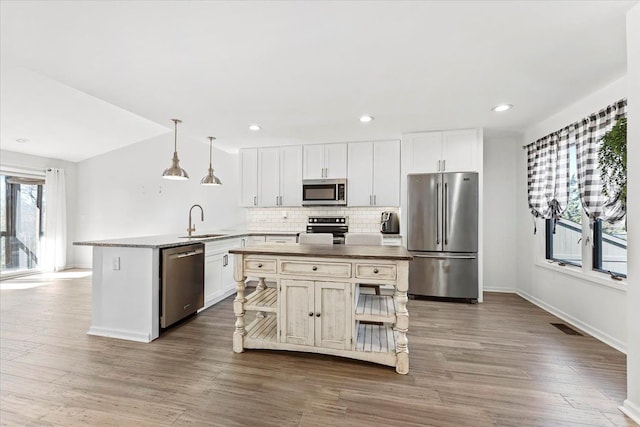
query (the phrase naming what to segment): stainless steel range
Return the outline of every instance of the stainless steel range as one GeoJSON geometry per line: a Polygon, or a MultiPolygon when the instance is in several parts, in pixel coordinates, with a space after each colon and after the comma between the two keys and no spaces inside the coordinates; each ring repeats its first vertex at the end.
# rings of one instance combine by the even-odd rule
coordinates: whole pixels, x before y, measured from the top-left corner
{"type": "Polygon", "coordinates": [[[334,244],[344,244],[345,235],[348,231],[348,217],[340,216],[342,217],[328,216],[324,217],[309,217],[306,229],[306,233],[333,233],[334,244]]]}

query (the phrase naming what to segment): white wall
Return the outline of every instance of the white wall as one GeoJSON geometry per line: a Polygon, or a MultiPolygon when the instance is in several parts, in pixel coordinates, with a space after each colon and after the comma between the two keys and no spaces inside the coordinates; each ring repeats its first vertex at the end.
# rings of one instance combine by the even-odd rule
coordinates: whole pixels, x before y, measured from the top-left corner
{"type": "MultiPolygon", "coordinates": [[[[627,344],[627,294],[625,286],[614,284],[610,286],[594,281],[587,281],[579,272],[574,276],[567,274],[568,267],[549,268],[542,259],[544,255],[542,246],[544,231],[542,221],[538,225],[538,235],[534,236],[532,218],[527,205],[527,170],[525,150],[518,150],[516,154],[517,172],[516,197],[517,235],[517,292],[526,298],[616,348],[625,352],[627,344]]],[[[526,130],[522,143],[526,144],[587,116],[618,100],[627,96],[626,77],[621,77],[608,85],[592,93],[565,109],[555,114],[526,130]]],[[[602,275],[602,282],[607,280],[606,276],[602,275]]]]}
{"type": "Polygon", "coordinates": [[[77,221],[76,215],[77,205],[76,191],[77,185],[77,175],[76,164],[62,160],[50,158],[35,156],[2,150],[0,150],[0,165],[28,171],[36,171],[44,175],[45,168],[59,168],[65,170],[66,190],[67,204],[66,202],[68,227],[67,228],[67,252],[66,256],[67,268],[72,268],[75,264],[74,251],[73,242],[75,238],[75,225],[77,221]]]}
{"type": "MultiPolygon", "coordinates": [[[[134,144],[78,163],[78,209],[76,235],[77,241],[178,233],[187,233],[189,208],[194,204],[200,204],[204,209],[205,222],[201,222],[199,209],[193,209],[193,220],[198,232],[203,232],[246,225],[246,214],[243,208],[238,207],[239,181],[237,155],[223,152],[214,148],[213,155],[214,174],[221,179],[223,186],[209,187],[200,185],[200,179],[206,175],[209,163],[209,145],[205,138],[200,142],[178,135],[178,153],[180,164],[190,175],[189,181],[174,181],[161,178],[163,170],[170,166],[173,153],[173,133],[134,144]]],[[[76,251],[76,262],[83,267],[91,267],[91,248],[77,246],[76,251]]]]}
{"type": "Polygon", "coordinates": [[[483,282],[485,291],[503,291],[514,292],[516,285],[516,241],[515,237],[516,229],[516,166],[514,160],[519,149],[521,136],[517,134],[507,135],[495,135],[485,131],[484,142],[484,207],[483,224],[484,278],[483,282]]]}
{"type": "Polygon", "coordinates": [[[628,215],[628,238],[631,243],[628,252],[629,266],[627,299],[628,327],[627,350],[627,398],[624,404],[624,411],[640,424],[640,272],[640,220],[638,216],[640,209],[640,3],[630,10],[627,15],[627,53],[628,75],[634,77],[629,79],[628,95],[628,163],[627,167],[628,179],[628,211],[633,214],[628,215]]]}

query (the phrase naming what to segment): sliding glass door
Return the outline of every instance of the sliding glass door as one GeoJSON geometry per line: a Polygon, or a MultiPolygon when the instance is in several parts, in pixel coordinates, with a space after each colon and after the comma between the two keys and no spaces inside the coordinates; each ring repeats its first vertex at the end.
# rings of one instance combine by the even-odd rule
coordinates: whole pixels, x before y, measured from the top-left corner
{"type": "Polygon", "coordinates": [[[5,276],[37,270],[39,266],[41,242],[44,231],[44,205],[45,201],[44,186],[44,178],[30,178],[0,174],[0,275],[5,276]]]}

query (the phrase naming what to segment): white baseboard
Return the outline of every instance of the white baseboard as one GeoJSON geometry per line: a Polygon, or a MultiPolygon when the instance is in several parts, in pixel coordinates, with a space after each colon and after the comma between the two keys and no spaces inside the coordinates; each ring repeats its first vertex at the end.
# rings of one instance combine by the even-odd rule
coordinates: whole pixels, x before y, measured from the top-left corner
{"type": "Polygon", "coordinates": [[[484,292],[488,292],[507,293],[516,293],[516,289],[512,288],[502,287],[493,287],[489,288],[485,287],[483,291],[484,292]]]}
{"type": "Polygon", "coordinates": [[[638,424],[640,425],[640,406],[637,405],[626,399],[623,404],[623,405],[618,408],[622,412],[638,424]]]}
{"type": "Polygon", "coordinates": [[[520,290],[516,290],[515,293],[534,304],[546,311],[567,322],[606,344],[623,353],[626,354],[626,344],[613,337],[608,334],[603,332],[598,329],[591,326],[553,306],[548,304],[543,301],[520,290]]]}
{"type": "Polygon", "coordinates": [[[100,336],[104,337],[121,339],[138,342],[147,343],[151,342],[150,334],[141,333],[139,332],[126,330],[110,329],[101,327],[91,326],[87,334],[90,335],[100,336]]]}
{"type": "Polygon", "coordinates": [[[68,268],[86,269],[92,269],[92,264],[90,263],[85,264],[83,263],[77,263],[72,266],[68,268]]]}

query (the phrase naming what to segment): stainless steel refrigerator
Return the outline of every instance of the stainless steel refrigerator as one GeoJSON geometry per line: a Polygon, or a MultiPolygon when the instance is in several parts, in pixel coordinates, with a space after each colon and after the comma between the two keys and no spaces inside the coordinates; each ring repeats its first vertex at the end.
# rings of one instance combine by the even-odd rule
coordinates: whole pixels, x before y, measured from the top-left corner
{"type": "Polygon", "coordinates": [[[478,174],[471,172],[454,173],[408,174],[407,188],[408,194],[408,212],[407,247],[414,257],[410,264],[409,279],[409,294],[427,296],[462,298],[477,302],[478,294],[478,174]]]}

